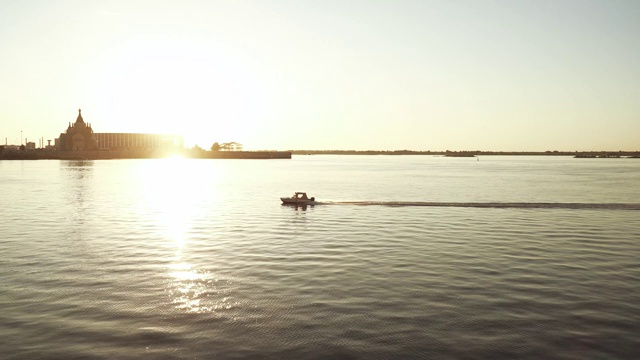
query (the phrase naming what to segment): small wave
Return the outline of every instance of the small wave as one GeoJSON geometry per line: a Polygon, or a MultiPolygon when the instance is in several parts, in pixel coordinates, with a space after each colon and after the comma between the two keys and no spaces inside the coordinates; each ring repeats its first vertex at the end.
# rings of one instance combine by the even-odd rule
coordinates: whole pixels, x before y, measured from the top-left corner
{"type": "Polygon", "coordinates": [[[345,202],[323,202],[317,204],[330,205],[347,205],[372,206],[411,207],[421,206],[430,207],[461,207],[484,208],[523,208],[546,209],[595,209],[618,210],[640,210],[640,204],[618,203],[542,203],[520,202],[414,202],[392,201],[349,201],[345,202]]]}

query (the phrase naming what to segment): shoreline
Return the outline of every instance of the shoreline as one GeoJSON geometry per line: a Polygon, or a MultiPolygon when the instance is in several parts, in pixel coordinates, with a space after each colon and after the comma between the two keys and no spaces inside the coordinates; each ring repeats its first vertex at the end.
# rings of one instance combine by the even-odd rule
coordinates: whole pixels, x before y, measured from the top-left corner
{"type": "Polygon", "coordinates": [[[640,158],[640,151],[578,151],[574,152],[556,151],[533,152],[483,151],[415,151],[408,150],[380,151],[368,150],[364,151],[352,150],[298,150],[276,151],[217,151],[169,150],[128,149],[110,150],[76,151],[62,151],[37,149],[33,150],[4,151],[0,153],[0,160],[96,160],[119,159],[151,159],[171,157],[176,156],[194,159],[291,159],[293,155],[347,155],[351,156],[364,155],[387,155],[391,156],[406,155],[416,156],[423,155],[454,157],[501,156],[571,156],[575,158],[640,158]]]}
{"type": "Polygon", "coordinates": [[[425,155],[455,157],[497,156],[572,156],[578,158],[620,158],[625,157],[640,158],[640,151],[576,151],[572,152],[566,151],[546,151],[542,152],[528,151],[519,152],[503,151],[416,151],[406,150],[384,151],[367,150],[363,151],[355,150],[290,150],[293,155],[425,155]]]}
{"type": "Polygon", "coordinates": [[[292,153],[288,151],[217,151],[219,152],[205,151],[175,150],[146,150],[138,149],[108,150],[78,151],[53,151],[37,149],[38,150],[28,150],[12,151],[0,153],[0,160],[98,160],[121,159],[156,159],[172,157],[176,156],[185,158],[196,159],[291,159],[292,153]]]}

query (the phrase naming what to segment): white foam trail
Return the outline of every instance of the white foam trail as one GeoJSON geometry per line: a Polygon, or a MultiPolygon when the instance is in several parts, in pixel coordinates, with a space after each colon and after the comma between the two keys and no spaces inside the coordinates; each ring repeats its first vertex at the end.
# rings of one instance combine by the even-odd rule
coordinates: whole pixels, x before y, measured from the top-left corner
{"type": "Polygon", "coordinates": [[[545,203],[515,202],[414,202],[392,201],[337,201],[335,202],[317,202],[316,205],[335,205],[380,206],[405,207],[423,206],[430,207],[461,207],[484,208],[522,208],[545,209],[595,209],[618,210],[640,210],[640,204],[626,203],[545,203]]]}

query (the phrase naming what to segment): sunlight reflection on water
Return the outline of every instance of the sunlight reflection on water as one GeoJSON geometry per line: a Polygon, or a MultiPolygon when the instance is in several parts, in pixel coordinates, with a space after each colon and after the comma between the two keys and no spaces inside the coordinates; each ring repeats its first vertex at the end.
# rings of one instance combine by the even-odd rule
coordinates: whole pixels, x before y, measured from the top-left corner
{"type": "Polygon", "coordinates": [[[206,273],[199,273],[188,264],[183,262],[173,264],[169,266],[170,273],[169,274],[173,279],[173,283],[170,285],[174,288],[170,292],[174,303],[178,309],[182,309],[191,312],[205,312],[210,311],[202,302],[202,296],[208,292],[207,285],[208,281],[206,273]]]}
{"type": "Polygon", "coordinates": [[[149,204],[146,215],[163,230],[162,237],[168,241],[167,245],[175,249],[175,256],[166,270],[170,279],[166,290],[170,295],[171,301],[179,310],[194,313],[212,313],[222,309],[230,309],[233,305],[223,289],[218,286],[221,282],[208,271],[203,269],[195,262],[190,260],[191,248],[197,240],[192,237],[199,232],[194,227],[203,219],[204,208],[215,207],[222,197],[220,189],[220,168],[217,163],[209,163],[208,167],[189,159],[177,158],[171,158],[147,162],[140,170],[140,187],[144,194],[143,202],[149,204]]]}
{"type": "Polygon", "coordinates": [[[172,279],[169,291],[172,302],[177,309],[193,313],[213,313],[220,310],[229,310],[235,305],[227,294],[225,289],[218,286],[223,284],[208,271],[195,269],[192,265],[182,262],[177,258],[176,263],[169,265],[169,275],[172,279]]]}

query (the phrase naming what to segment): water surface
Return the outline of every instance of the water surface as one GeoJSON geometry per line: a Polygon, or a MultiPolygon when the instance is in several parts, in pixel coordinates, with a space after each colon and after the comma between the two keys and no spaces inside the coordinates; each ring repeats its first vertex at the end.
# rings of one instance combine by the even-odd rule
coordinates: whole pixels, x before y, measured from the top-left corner
{"type": "Polygon", "coordinates": [[[198,160],[0,161],[0,191],[3,201],[0,224],[0,351],[9,358],[181,359],[204,358],[530,358],[534,359],[635,358],[640,344],[640,243],[640,162],[635,159],[575,159],[567,157],[488,156],[477,159],[422,156],[295,156],[290,160],[198,160]],[[306,208],[281,206],[277,198],[302,190],[325,204],[306,208]]]}

